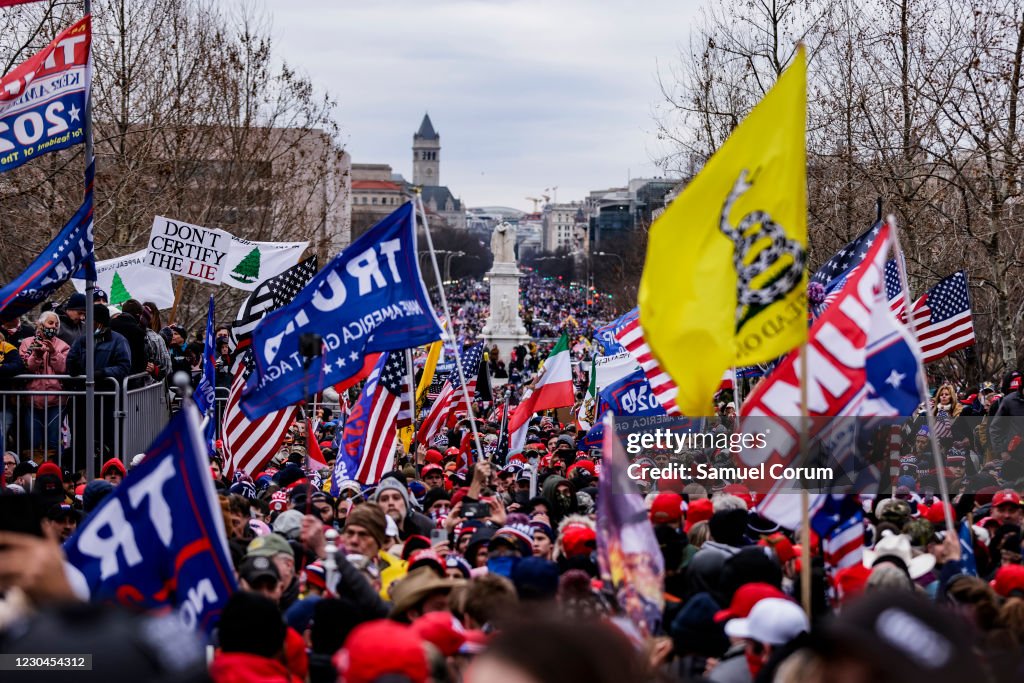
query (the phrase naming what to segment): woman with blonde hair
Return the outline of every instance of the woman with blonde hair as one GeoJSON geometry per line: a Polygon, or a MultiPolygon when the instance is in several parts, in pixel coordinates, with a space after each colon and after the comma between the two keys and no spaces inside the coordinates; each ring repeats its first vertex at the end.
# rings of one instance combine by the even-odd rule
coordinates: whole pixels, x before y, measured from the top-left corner
{"type": "Polygon", "coordinates": [[[952,384],[948,383],[944,383],[939,388],[936,393],[932,408],[933,415],[939,416],[940,411],[945,411],[948,416],[952,419],[957,417],[961,414],[963,406],[958,399],[956,391],[952,384]]]}
{"type": "MultiPolygon", "coordinates": [[[[59,338],[60,319],[54,311],[45,311],[38,318],[35,335],[22,340],[19,351],[27,373],[35,375],[60,375],[66,373],[66,361],[70,348],[68,344],[59,338]]],[[[58,395],[40,393],[26,398],[27,409],[23,417],[24,430],[21,444],[23,457],[29,453],[42,454],[44,450],[50,455],[60,452],[60,435],[62,398],[58,395]]],[[[59,392],[63,388],[60,379],[42,377],[27,381],[26,390],[39,392],[59,392]]],[[[40,463],[44,458],[41,454],[36,460],[40,463]]]]}

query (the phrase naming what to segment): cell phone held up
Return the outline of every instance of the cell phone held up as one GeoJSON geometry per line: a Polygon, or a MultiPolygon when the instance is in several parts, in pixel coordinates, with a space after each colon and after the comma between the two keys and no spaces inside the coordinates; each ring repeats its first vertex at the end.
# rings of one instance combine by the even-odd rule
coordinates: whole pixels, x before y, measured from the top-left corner
{"type": "Polygon", "coordinates": [[[488,517],[490,514],[490,509],[486,502],[479,501],[477,502],[470,502],[464,503],[461,510],[463,518],[468,519],[482,519],[488,517]]]}

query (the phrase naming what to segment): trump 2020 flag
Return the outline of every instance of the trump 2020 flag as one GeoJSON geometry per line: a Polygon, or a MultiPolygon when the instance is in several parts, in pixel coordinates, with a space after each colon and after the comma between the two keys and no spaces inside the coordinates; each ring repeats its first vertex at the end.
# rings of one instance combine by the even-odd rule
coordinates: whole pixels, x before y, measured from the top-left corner
{"type": "Polygon", "coordinates": [[[121,484],[81,523],[76,533],[63,546],[76,583],[87,586],[93,602],[109,601],[144,609],[174,608],[185,625],[210,634],[236,585],[220,509],[200,431],[198,412],[188,401],[146,451],[146,459],[130,471],[121,484]]]}
{"type": "Polygon", "coordinates": [[[0,172],[8,171],[46,153],[60,150],[85,141],[84,129],[86,102],[90,84],[90,64],[91,16],[86,16],[62,32],[43,49],[0,78],[0,172]]]}
{"type": "Polygon", "coordinates": [[[243,393],[242,409],[251,420],[303,399],[359,372],[367,353],[417,347],[442,338],[441,325],[432,307],[418,266],[413,205],[410,201],[379,222],[336,257],[286,306],[268,314],[253,332],[253,345],[256,367],[243,393]],[[308,332],[323,336],[323,353],[320,357],[304,358],[300,350],[299,338],[308,332]]]}
{"type": "Polygon", "coordinates": [[[675,403],[684,416],[708,415],[726,369],[774,360],[807,340],[806,251],[806,58],[801,46],[792,64],[652,227],[638,298],[640,323],[653,354],[678,387],[675,403]]]}
{"type": "MultiPolygon", "coordinates": [[[[91,190],[78,211],[34,261],[15,279],[0,289],[0,313],[10,316],[23,315],[44,301],[61,285],[75,275],[89,279],[96,278],[93,233],[93,200],[91,190]]],[[[86,171],[87,187],[91,187],[93,164],[86,171]]]]}
{"type": "Polygon", "coordinates": [[[602,579],[614,588],[619,604],[645,637],[657,633],[664,605],[664,561],[641,495],[628,474],[629,459],[615,431],[611,415],[606,413],[602,421],[604,438],[603,447],[603,460],[597,502],[597,557],[602,579]]]}

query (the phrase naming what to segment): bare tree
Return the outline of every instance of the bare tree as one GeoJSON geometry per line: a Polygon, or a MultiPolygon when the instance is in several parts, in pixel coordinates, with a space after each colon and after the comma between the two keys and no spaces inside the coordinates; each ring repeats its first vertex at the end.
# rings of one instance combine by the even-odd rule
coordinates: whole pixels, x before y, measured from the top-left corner
{"type": "MultiPolygon", "coordinates": [[[[266,17],[247,9],[228,15],[216,0],[157,0],[142,3],[125,0],[96,0],[93,4],[94,113],[97,168],[95,223],[98,256],[105,259],[143,248],[155,215],[165,215],[202,225],[218,227],[250,240],[308,240],[322,260],[347,242],[347,225],[342,233],[327,218],[345,198],[345,178],[337,176],[344,153],[338,144],[333,101],[301,74],[276,58],[266,17]]],[[[81,148],[54,154],[4,175],[0,191],[0,248],[16,243],[22,249],[0,252],[0,266],[14,271],[45,244],[81,201],[81,148]]],[[[54,3],[10,15],[0,41],[0,59],[10,63],[40,47],[81,13],[78,3],[54,3]]],[[[203,315],[208,288],[190,280],[183,289],[181,320],[193,324],[203,315]]],[[[218,306],[228,318],[244,293],[227,287],[216,288],[218,306]]]]}

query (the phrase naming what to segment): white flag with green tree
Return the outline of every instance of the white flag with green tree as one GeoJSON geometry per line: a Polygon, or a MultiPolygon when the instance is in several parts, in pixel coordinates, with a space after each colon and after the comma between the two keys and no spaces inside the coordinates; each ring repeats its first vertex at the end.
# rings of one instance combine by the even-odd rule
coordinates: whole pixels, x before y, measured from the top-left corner
{"type": "Polygon", "coordinates": [[[298,263],[302,254],[308,246],[309,242],[258,242],[245,240],[236,236],[232,236],[225,262],[225,268],[222,283],[244,290],[253,291],[260,282],[279,274],[298,263]]]}
{"type": "MultiPolygon", "coordinates": [[[[121,257],[97,262],[97,287],[105,291],[111,305],[118,306],[129,299],[134,299],[140,302],[153,302],[160,309],[167,309],[173,305],[174,293],[170,271],[153,268],[145,264],[146,249],[121,257]]],[[[73,279],[72,283],[79,292],[85,292],[85,280],[73,279]]]]}

